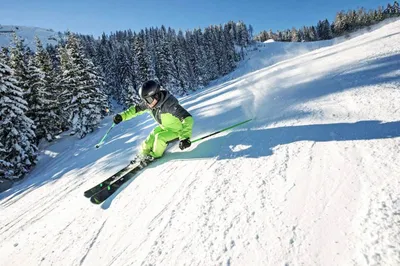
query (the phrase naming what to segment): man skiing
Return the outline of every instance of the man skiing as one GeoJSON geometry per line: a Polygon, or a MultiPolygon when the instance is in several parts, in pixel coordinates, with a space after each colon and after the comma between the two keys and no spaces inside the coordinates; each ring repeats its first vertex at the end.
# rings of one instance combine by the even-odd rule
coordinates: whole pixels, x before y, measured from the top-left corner
{"type": "Polygon", "coordinates": [[[191,146],[190,138],[192,134],[192,129],[194,121],[189,112],[182,107],[174,96],[166,90],[163,89],[159,83],[153,80],[145,81],[139,90],[139,96],[143,102],[133,106],[125,111],[114,116],[113,120],[115,124],[131,119],[146,112],[150,113],[159,125],[155,127],[146,139],[142,144],[140,153],[138,159],[142,162],[146,163],[162,156],[167,147],[168,143],[174,140],[179,140],[179,148],[182,150],[191,146]]]}

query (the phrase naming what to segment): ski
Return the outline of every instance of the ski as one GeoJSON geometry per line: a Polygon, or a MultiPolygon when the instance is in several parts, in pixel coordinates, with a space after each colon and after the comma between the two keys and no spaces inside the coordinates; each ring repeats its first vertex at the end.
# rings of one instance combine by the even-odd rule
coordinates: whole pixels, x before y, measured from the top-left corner
{"type": "Polygon", "coordinates": [[[100,204],[106,200],[115,192],[125,183],[134,177],[138,172],[144,168],[141,164],[137,163],[139,164],[134,164],[134,167],[127,172],[108,184],[107,186],[103,186],[103,188],[95,194],[91,196],[90,201],[95,204],[100,204]]]}
{"type": "MultiPolygon", "coordinates": [[[[116,185],[111,186],[111,184],[113,184],[122,177],[123,177],[127,174],[133,171],[134,173],[138,172],[135,170],[140,170],[142,168],[138,167],[138,164],[136,163],[131,163],[110,177],[89,189],[84,192],[84,196],[88,198],[91,198],[98,193],[106,188],[109,189],[118,186],[117,189],[121,184],[119,183],[114,184],[116,185]],[[140,168],[140,169],[136,169],[136,168],[140,168]]],[[[176,143],[180,140],[179,139],[175,139],[168,142],[167,141],[168,146],[166,150],[167,151],[172,146],[170,145],[176,143]]],[[[122,180],[118,181],[122,183],[122,180]]],[[[104,191],[103,194],[107,194],[104,191]]],[[[113,192],[117,190],[116,188],[113,192]]],[[[111,192],[110,195],[112,194],[111,192]]]]}
{"type": "Polygon", "coordinates": [[[84,196],[88,198],[90,198],[95,194],[99,192],[104,188],[108,186],[114,181],[127,173],[134,169],[137,165],[131,163],[125,167],[110,177],[104,180],[98,184],[89,189],[84,192],[84,196]]]}

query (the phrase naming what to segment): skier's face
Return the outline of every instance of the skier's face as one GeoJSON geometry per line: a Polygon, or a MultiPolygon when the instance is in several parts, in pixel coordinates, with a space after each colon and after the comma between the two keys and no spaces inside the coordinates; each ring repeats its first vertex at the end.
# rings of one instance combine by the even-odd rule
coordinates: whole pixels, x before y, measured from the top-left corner
{"type": "Polygon", "coordinates": [[[146,100],[146,102],[149,108],[154,108],[157,103],[158,102],[156,98],[153,98],[153,100],[151,102],[146,100]]]}

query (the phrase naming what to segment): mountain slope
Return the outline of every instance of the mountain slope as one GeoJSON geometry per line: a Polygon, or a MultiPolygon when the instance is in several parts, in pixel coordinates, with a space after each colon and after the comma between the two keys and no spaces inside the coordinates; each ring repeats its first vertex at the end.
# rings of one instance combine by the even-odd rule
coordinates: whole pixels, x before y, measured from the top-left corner
{"type": "Polygon", "coordinates": [[[161,159],[123,187],[118,193],[98,208],[83,197],[83,191],[111,174],[128,162],[155,123],[146,115],[114,127],[106,144],[99,150],[92,148],[110,126],[111,119],[106,119],[101,129],[81,141],[72,142],[67,137],[44,149],[39,164],[26,181],[0,195],[0,236],[0,260],[7,265],[189,265],[332,265],[399,264],[400,162],[400,31],[400,20],[344,42],[312,51],[284,61],[261,64],[259,54],[268,54],[269,44],[260,52],[254,52],[249,60],[233,75],[221,79],[219,83],[180,100],[195,117],[194,136],[199,136],[249,118],[256,118],[250,124],[196,144],[186,153],[174,147],[161,159]],[[257,65],[266,67],[256,70],[252,66],[257,65]]]}
{"type": "Polygon", "coordinates": [[[25,42],[23,43],[33,50],[37,49],[36,48],[35,41],[35,36],[39,37],[42,42],[44,46],[51,44],[56,45],[60,37],[57,33],[50,29],[46,29],[35,27],[18,26],[4,25],[0,25],[0,47],[8,47],[12,42],[13,38],[13,34],[16,33],[18,37],[22,38],[25,42]]]}

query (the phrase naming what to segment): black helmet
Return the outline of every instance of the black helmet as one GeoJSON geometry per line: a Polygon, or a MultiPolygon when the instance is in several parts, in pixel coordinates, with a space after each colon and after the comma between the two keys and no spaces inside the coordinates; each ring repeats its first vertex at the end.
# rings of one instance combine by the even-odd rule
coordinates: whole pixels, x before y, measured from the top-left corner
{"type": "Polygon", "coordinates": [[[159,96],[160,90],[161,87],[159,83],[153,80],[149,80],[145,82],[144,82],[139,90],[139,95],[141,99],[149,104],[153,102],[154,98],[155,99],[159,100],[159,96]]]}

